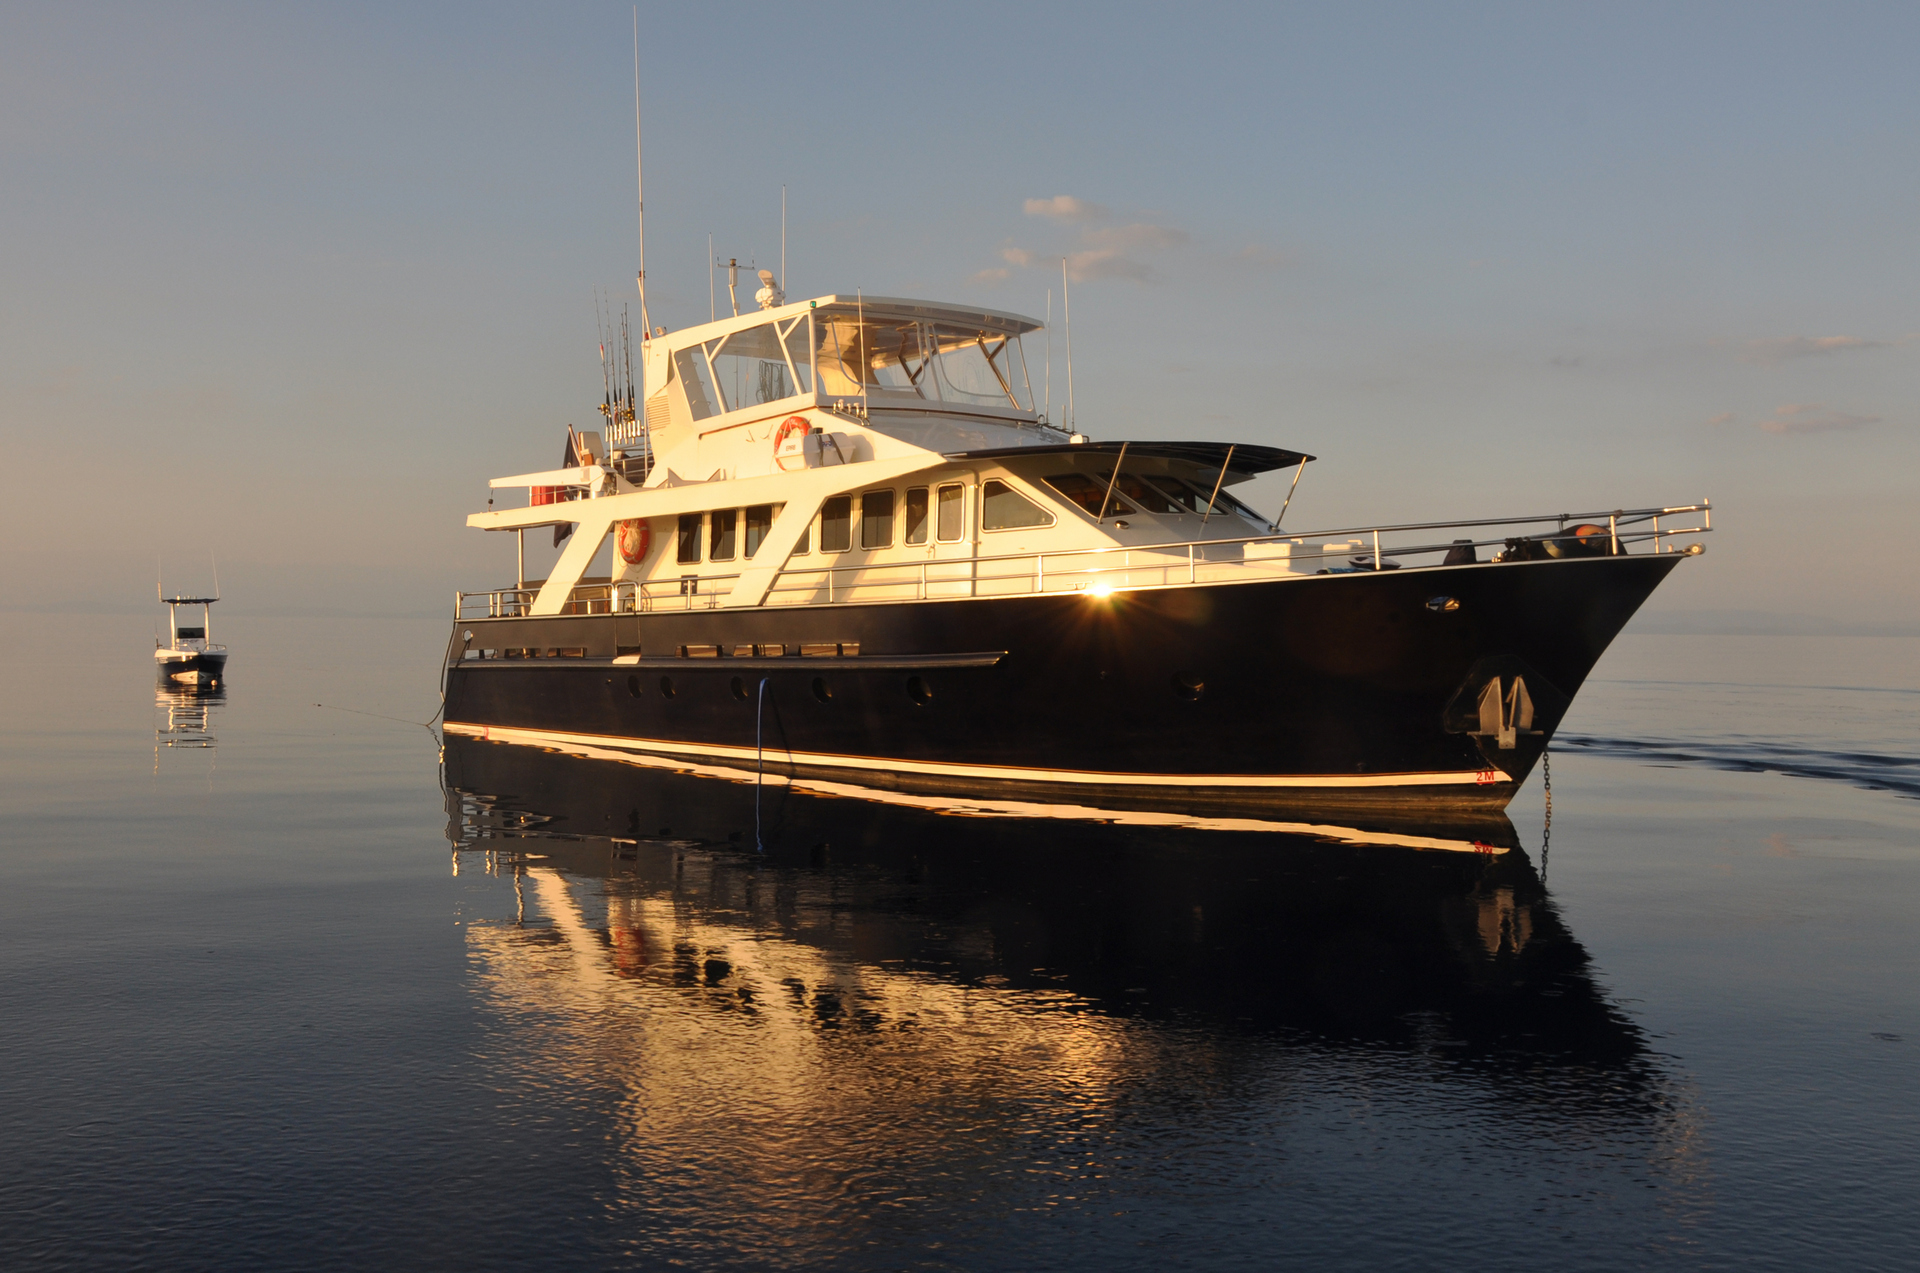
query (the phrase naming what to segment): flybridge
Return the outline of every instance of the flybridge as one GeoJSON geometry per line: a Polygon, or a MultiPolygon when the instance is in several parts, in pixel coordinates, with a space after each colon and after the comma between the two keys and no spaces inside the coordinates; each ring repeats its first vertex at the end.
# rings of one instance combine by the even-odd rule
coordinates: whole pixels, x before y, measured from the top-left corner
{"type": "MultiPolygon", "coordinates": [[[[663,434],[696,429],[703,434],[785,411],[819,408],[865,416],[876,410],[939,411],[1031,425],[1041,422],[1020,337],[1043,326],[1038,321],[1011,313],[898,298],[833,294],[654,336],[645,346],[646,384],[651,388],[640,427],[652,432],[656,450],[672,444],[663,434]]],[[[607,438],[610,446],[632,441],[625,436],[607,438]]]]}

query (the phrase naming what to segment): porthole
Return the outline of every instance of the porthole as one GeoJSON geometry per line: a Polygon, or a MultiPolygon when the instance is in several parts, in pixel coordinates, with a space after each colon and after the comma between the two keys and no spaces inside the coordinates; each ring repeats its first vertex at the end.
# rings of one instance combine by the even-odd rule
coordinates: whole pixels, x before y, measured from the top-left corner
{"type": "Polygon", "coordinates": [[[910,698],[919,704],[927,704],[933,697],[932,691],[925,679],[919,676],[914,676],[907,679],[905,688],[910,698]]]}
{"type": "Polygon", "coordinates": [[[829,702],[832,697],[832,691],[825,678],[817,677],[812,680],[812,693],[817,700],[823,703],[829,702]]]}
{"type": "Polygon", "coordinates": [[[628,676],[626,682],[627,690],[631,697],[639,698],[642,693],[640,678],[636,673],[628,676]]]}
{"type": "Polygon", "coordinates": [[[662,676],[659,680],[659,690],[663,697],[670,698],[675,696],[674,682],[670,676],[662,676]]]}
{"type": "Polygon", "coordinates": [[[732,694],[736,699],[744,701],[750,697],[748,688],[743,678],[736,676],[731,679],[730,686],[732,694]]]}
{"type": "Polygon", "coordinates": [[[1189,673],[1176,673],[1171,680],[1175,695],[1188,701],[1197,701],[1203,696],[1206,688],[1205,681],[1196,675],[1189,673]]]}

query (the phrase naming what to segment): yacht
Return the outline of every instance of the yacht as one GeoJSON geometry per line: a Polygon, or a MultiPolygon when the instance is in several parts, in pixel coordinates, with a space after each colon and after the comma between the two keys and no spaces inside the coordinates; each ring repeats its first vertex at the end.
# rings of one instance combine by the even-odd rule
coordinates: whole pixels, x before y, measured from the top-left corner
{"type": "Polygon", "coordinates": [[[1712,528],[1709,503],[1291,532],[1236,493],[1261,473],[1300,474],[1311,454],[1253,441],[1101,440],[1054,425],[1036,397],[1022,342],[1044,326],[1019,314],[920,300],[835,294],[789,303],[764,271],[759,310],[681,329],[642,331],[638,385],[603,403],[604,429],[568,434],[562,467],[492,478],[496,500],[466,524],[519,542],[514,584],[458,594],[442,684],[448,734],[689,771],[830,783],[834,789],[1214,814],[1304,809],[1487,813],[1504,807],[1538,761],[1590,669],[1640,605],[1712,528]],[[549,530],[565,547],[543,579],[526,579],[525,534],[549,530]]]}
{"type": "Polygon", "coordinates": [[[159,600],[169,608],[169,636],[164,645],[157,637],[154,655],[160,681],[176,685],[212,689],[224,685],[228,651],[225,645],[212,643],[209,638],[211,607],[220,597],[161,596],[159,600]],[[179,614],[180,607],[200,607],[200,622],[196,625],[182,625],[179,614]]]}

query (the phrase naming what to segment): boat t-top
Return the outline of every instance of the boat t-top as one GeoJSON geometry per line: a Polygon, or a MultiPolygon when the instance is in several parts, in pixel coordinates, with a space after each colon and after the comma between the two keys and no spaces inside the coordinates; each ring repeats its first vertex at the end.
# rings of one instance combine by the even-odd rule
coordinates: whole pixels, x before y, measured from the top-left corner
{"type": "Polygon", "coordinates": [[[1699,544],[1677,540],[1711,528],[1708,503],[1293,531],[1236,493],[1263,472],[1298,475],[1313,456],[1253,439],[1097,438],[1055,424],[1036,397],[1022,342],[1044,325],[1014,313],[913,299],[831,294],[789,303],[765,273],[759,311],[641,335],[637,381],[603,402],[604,429],[567,433],[563,465],[491,479],[503,505],[469,515],[467,525],[518,541],[514,582],[458,595],[444,683],[448,733],[700,772],[807,780],[847,794],[878,790],[1094,806],[1225,812],[1287,808],[1482,810],[1503,808],[1539,759],[1589,670],[1651,591],[1699,544]],[[543,579],[526,578],[524,535],[549,529],[566,547],[543,579]]]}
{"type": "Polygon", "coordinates": [[[217,594],[213,597],[160,595],[159,600],[169,608],[169,637],[163,645],[157,637],[154,655],[160,680],[180,686],[214,688],[224,684],[228,647],[209,641],[211,605],[220,600],[217,594]],[[201,610],[199,625],[184,625],[180,623],[179,608],[198,606],[201,610]]]}

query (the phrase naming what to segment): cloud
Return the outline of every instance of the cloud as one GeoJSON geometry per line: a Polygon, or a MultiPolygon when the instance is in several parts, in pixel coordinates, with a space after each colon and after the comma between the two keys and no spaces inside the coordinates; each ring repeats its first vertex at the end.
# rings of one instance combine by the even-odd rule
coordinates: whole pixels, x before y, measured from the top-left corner
{"type": "Polygon", "coordinates": [[[1856,429],[1879,422],[1880,416],[1857,416],[1830,409],[1819,403],[1784,404],[1776,408],[1773,416],[1759,422],[1759,429],[1777,435],[1792,435],[1820,433],[1856,429]]]}
{"type": "Polygon", "coordinates": [[[1082,239],[1091,248],[1115,251],[1157,250],[1184,244],[1190,238],[1185,232],[1175,228],[1142,223],[1124,226],[1093,229],[1083,232],[1082,239]]]}
{"type": "Polygon", "coordinates": [[[1050,198],[1031,198],[1024,201],[1023,210],[1028,216],[1040,216],[1067,223],[1094,221],[1104,219],[1108,210],[1103,206],[1068,195],[1057,195],[1050,198]]]}
{"type": "Polygon", "coordinates": [[[1737,418],[1733,412],[1724,412],[1709,418],[1706,422],[1708,426],[1721,426],[1736,422],[1737,418]]]}
{"type": "Polygon", "coordinates": [[[995,267],[979,271],[971,276],[969,281],[975,284],[989,284],[1003,281],[1009,277],[1011,272],[1004,268],[995,267]]]}
{"type": "Polygon", "coordinates": [[[1843,352],[1890,347],[1894,342],[1843,335],[1812,338],[1797,336],[1750,341],[1746,347],[1747,352],[1741,355],[1743,361],[1772,365],[1794,358],[1832,355],[1843,352]]]}
{"type": "MultiPolygon", "coordinates": [[[[1064,252],[1037,252],[1004,241],[998,254],[1009,267],[1051,269],[1064,259],[1069,280],[1127,279],[1141,284],[1156,281],[1159,274],[1144,257],[1188,243],[1190,235],[1176,227],[1144,222],[1121,225],[1079,225],[1077,245],[1064,252]]],[[[1065,223],[1084,223],[1106,219],[1108,209],[1071,196],[1060,195],[1049,199],[1029,199],[1024,202],[1024,212],[1065,223]]],[[[1007,276],[1005,270],[996,276],[990,269],[974,276],[975,282],[1007,276]]]]}
{"type": "Polygon", "coordinates": [[[1066,259],[1068,277],[1075,282],[1107,278],[1121,278],[1143,283],[1153,281],[1157,276],[1148,265],[1125,256],[1116,249],[1104,248],[1071,253],[1066,259]]]}

